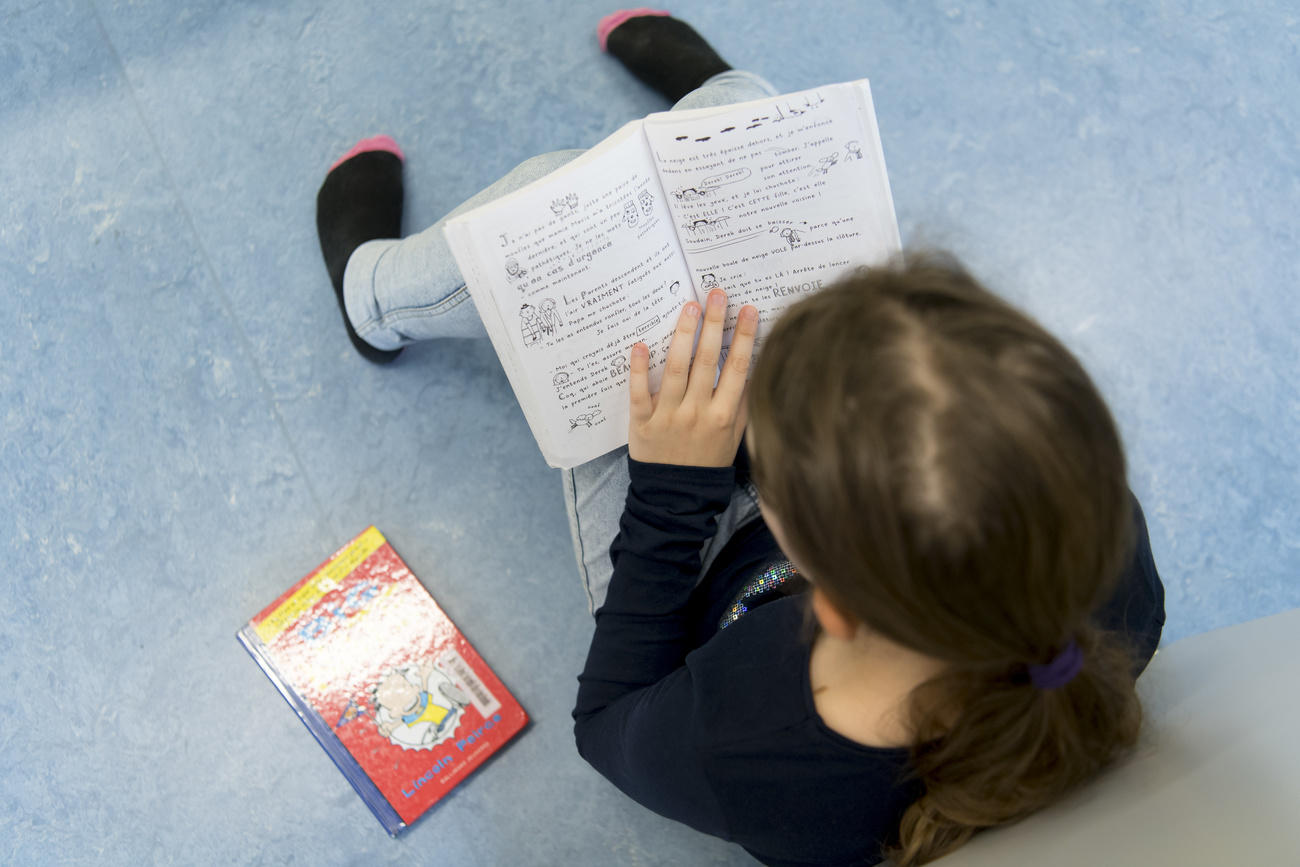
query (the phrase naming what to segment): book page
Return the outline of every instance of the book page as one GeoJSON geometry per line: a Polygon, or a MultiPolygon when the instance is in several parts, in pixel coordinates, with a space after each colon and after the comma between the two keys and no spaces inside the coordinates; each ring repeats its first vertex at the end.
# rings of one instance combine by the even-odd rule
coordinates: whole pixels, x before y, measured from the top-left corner
{"type": "Polygon", "coordinates": [[[694,292],[638,121],[568,165],[525,188],[450,222],[446,233],[477,306],[546,459],[554,466],[572,466],[626,444],[628,416],[628,359],[631,346],[641,340],[651,348],[652,386],[656,388],[678,311],[694,292]]]}
{"type": "Polygon", "coordinates": [[[698,110],[650,115],[644,128],[699,299],[717,285],[728,292],[729,308],[724,343],[728,346],[740,305],[753,304],[760,312],[759,342],[784,308],[860,266],[883,263],[902,249],[868,83],[860,80],[747,103],[698,110]]]}

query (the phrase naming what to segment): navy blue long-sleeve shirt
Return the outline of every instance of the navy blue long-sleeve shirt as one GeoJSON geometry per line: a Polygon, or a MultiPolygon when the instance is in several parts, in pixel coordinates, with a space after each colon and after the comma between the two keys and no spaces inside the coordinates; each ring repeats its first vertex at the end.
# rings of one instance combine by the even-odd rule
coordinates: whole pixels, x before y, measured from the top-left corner
{"type": "MultiPolygon", "coordinates": [[[[702,543],[714,533],[717,515],[727,506],[735,479],[735,469],[678,467],[629,461],[631,481],[619,534],[611,548],[614,570],[605,604],[600,608],[574,712],[579,753],[626,794],[652,810],[704,832],[738,843],[769,865],[871,864],[895,839],[902,814],[921,793],[920,783],[907,779],[908,750],[862,746],[830,730],[816,713],[809,678],[811,639],[803,598],[787,596],[755,608],[724,630],[717,630],[718,619],[754,571],[780,554],[778,546],[761,519],[740,528],[696,588],[702,543]]],[[[1154,652],[1164,620],[1163,590],[1154,566],[1140,509],[1135,509],[1139,545],[1113,599],[1095,616],[1100,626],[1126,632],[1140,648],[1139,671],[1154,652]]]]}

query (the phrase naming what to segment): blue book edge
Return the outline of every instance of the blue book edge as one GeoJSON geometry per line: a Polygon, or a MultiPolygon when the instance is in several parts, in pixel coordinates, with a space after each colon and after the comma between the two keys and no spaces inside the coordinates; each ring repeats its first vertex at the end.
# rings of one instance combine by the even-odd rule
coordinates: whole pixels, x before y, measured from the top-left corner
{"type": "Polygon", "coordinates": [[[332,728],[284,679],[274,664],[265,653],[265,646],[249,624],[239,631],[236,637],[251,656],[386,830],[389,835],[395,837],[408,826],[333,732],[332,728]]]}

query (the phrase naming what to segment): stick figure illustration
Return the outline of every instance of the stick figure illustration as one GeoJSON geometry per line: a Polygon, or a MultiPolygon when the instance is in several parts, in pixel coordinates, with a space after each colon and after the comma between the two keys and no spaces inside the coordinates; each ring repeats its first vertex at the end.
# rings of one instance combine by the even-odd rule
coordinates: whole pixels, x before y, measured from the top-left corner
{"type": "Polygon", "coordinates": [[[680,201],[695,201],[709,195],[713,191],[707,187],[687,187],[673,191],[674,197],[680,201]]]}
{"type": "Polygon", "coordinates": [[[569,419],[571,426],[570,431],[575,430],[581,426],[588,428],[592,428],[601,420],[602,412],[599,408],[596,408],[569,419]]]}
{"type": "MultiPolygon", "coordinates": [[[[801,240],[799,232],[795,229],[791,227],[785,227],[779,229],[779,234],[788,244],[791,249],[798,247],[801,240]]],[[[775,227],[772,231],[778,231],[775,227]]]]}
{"type": "Polygon", "coordinates": [[[542,339],[542,324],[537,309],[529,304],[525,303],[520,307],[521,331],[524,345],[531,345],[538,342],[542,339]]]}
{"type": "Polygon", "coordinates": [[[563,324],[556,309],[556,303],[553,299],[547,298],[542,300],[538,307],[540,320],[540,328],[548,336],[553,335],[558,327],[563,324]]]}

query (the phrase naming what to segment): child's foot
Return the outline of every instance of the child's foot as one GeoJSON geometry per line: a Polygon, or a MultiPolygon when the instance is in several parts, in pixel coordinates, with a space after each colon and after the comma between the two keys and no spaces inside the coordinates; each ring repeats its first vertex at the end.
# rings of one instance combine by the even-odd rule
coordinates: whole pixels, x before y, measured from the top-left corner
{"type": "Polygon", "coordinates": [[[396,142],[386,135],[360,141],[332,166],[318,193],[316,219],[321,249],[349,337],[362,356],[375,363],[387,363],[397,357],[401,350],[382,350],[371,345],[358,336],[347,314],[343,293],[343,279],[348,259],[358,246],[370,240],[385,238],[400,238],[403,201],[402,167],[403,155],[396,142]]]}
{"type": "Polygon", "coordinates": [[[731,68],[691,26],[665,12],[642,8],[617,12],[603,18],[598,26],[598,37],[602,49],[613,55],[643,82],[676,102],[713,76],[731,68]]]}

